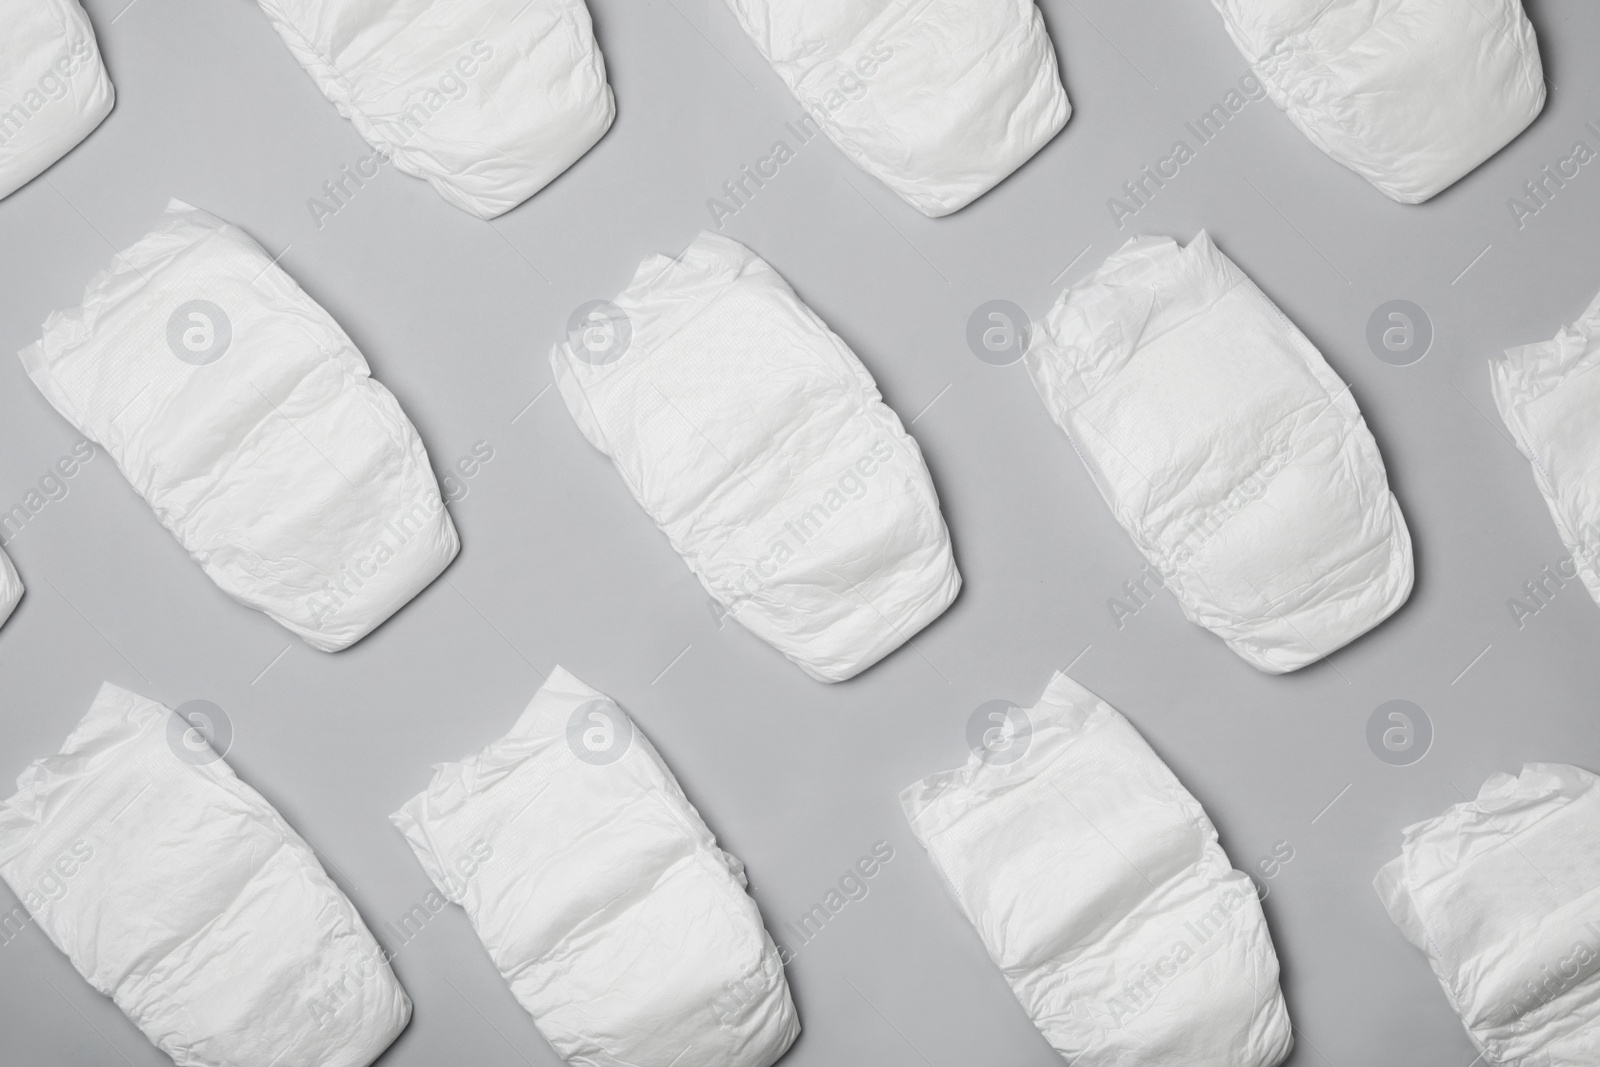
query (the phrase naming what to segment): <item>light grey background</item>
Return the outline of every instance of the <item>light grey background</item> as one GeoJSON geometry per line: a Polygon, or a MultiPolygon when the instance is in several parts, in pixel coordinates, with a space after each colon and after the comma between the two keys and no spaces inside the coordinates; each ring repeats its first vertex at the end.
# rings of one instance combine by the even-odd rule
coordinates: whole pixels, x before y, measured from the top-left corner
{"type": "MultiPolygon", "coordinates": [[[[119,100],[105,124],[64,161],[0,205],[0,352],[21,348],[177,196],[247,229],[349,331],[418,427],[441,473],[484,441],[495,453],[452,509],[465,546],[446,576],[353,651],[325,656],[217,591],[101,454],[8,547],[30,591],[0,638],[0,778],[55,750],[106,679],[174,705],[207,698],[227,710],[237,735],[228,760],[318,848],[373,927],[395,920],[427,894],[425,876],[385,816],[426,784],[431,762],[461,757],[502,734],[555,663],[617,698],[657,745],[726,847],[746,860],[769,927],[799,917],[880,839],[896,857],[788,968],[805,1031],[786,1061],[791,1066],[1056,1064],[906,829],[896,795],[909,781],[963,761],[967,715],[991,697],[1030,703],[1063,665],[1135,723],[1208,810],[1235,865],[1250,871],[1282,841],[1294,850],[1265,903],[1298,1036],[1293,1065],[1467,1067],[1475,1055],[1424,960],[1389,923],[1368,883],[1408,825],[1474,793],[1487,775],[1538,759],[1600,767],[1593,698],[1600,681],[1600,608],[1573,582],[1519,629],[1507,601],[1564,553],[1532,478],[1494,415],[1486,361],[1508,345],[1550,338],[1600,290],[1600,163],[1590,165],[1520,230],[1506,202],[1600,121],[1600,10],[1582,0],[1529,0],[1553,92],[1542,119],[1508,149],[1427,206],[1397,206],[1314,149],[1269,102],[1252,103],[1122,231],[1105,203],[1234,86],[1246,68],[1205,0],[1043,0],[1075,113],[1065,132],[1002,186],[952,218],[926,220],[816,139],[724,229],[768,260],[861,357],[927,453],[967,584],[955,607],[901,651],[849,684],[819,685],[732,622],[719,630],[704,592],[563,410],[545,356],[578,303],[616,294],[645,254],[679,252],[710,219],[706,199],[788,133],[797,106],[718,0],[589,0],[620,110],[606,139],[552,186],[494,224],[473,219],[390,167],[319,230],[307,200],[367,151],[247,0],[88,0],[119,100]],[[1288,678],[1257,674],[1162,596],[1118,629],[1106,604],[1143,565],[1017,366],[981,364],[965,346],[967,316],[986,299],[1011,299],[1035,315],[1136,231],[1190,238],[1203,227],[1280,305],[1354,387],[1415,537],[1418,583],[1410,604],[1376,633],[1288,678]],[[1405,769],[1380,763],[1364,740],[1371,711],[1397,697],[1423,706],[1438,732],[1427,758],[1405,769]],[[1364,341],[1369,314],[1397,297],[1424,307],[1438,332],[1427,358],[1403,369],[1379,362],[1364,341]]],[[[401,949],[394,965],[417,1010],[385,1065],[557,1063],[453,907],[401,949]]],[[[33,928],[0,948],[0,1059],[44,1065],[168,1062],[33,928]]],[[[19,502],[77,438],[9,357],[0,360],[0,508],[19,502]]]]}

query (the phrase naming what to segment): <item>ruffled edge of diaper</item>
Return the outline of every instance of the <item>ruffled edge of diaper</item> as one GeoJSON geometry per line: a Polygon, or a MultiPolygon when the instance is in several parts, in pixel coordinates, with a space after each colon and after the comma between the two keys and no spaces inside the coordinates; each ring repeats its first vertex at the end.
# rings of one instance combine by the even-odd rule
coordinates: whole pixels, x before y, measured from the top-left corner
{"type": "Polygon", "coordinates": [[[986,763],[977,752],[972,752],[962,766],[930,775],[907,786],[899,793],[902,809],[919,839],[991,800],[1036,779],[1087,733],[1114,722],[1121,714],[1062,671],[1057,670],[1034,705],[1024,709],[1034,730],[1028,752],[1011,764],[986,763]]]}
{"type": "MultiPolygon", "coordinates": [[[[1496,771],[1483,784],[1475,798],[1452,805],[1441,814],[1403,827],[1401,853],[1382,867],[1374,878],[1373,886],[1393,920],[1412,943],[1431,953],[1428,934],[1410,892],[1415,882],[1414,871],[1425,849],[1442,870],[1452,870],[1467,858],[1473,838],[1469,832],[1501,816],[1535,809],[1561,799],[1569,802],[1594,788],[1600,779],[1584,769],[1565,763],[1525,763],[1518,775],[1496,771]]],[[[1497,841],[1507,839],[1505,829],[1494,828],[1497,841]]],[[[1539,817],[1549,817],[1565,807],[1564,802],[1539,817]]]]}
{"type": "MultiPolygon", "coordinates": [[[[407,840],[430,879],[449,899],[457,900],[460,894],[446,888],[449,882],[440,860],[444,850],[434,841],[428,826],[459,811],[467,802],[528,762],[572,758],[565,745],[566,718],[573,709],[595,700],[611,700],[606,695],[590,687],[557,664],[506,734],[464,759],[433,764],[434,774],[426,787],[389,816],[391,822],[407,840]]],[[[635,739],[642,737],[633,725],[635,739]]]]}
{"type": "Polygon", "coordinates": [[[161,704],[107,682],[101,685],[90,707],[55,754],[34,760],[18,775],[16,793],[0,803],[0,865],[6,864],[20,854],[48,820],[51,797],[96,773],[115,757],[118,750],[150,730],[166,710],[161,704]]]}
{"type": "Polygon", "coordinates": [[[68,394],[55,382],[54,367],[64,355],[91,340],[103,310],[116,307],[187,250],[212,237],[227,236],[242,240],[259,249],[247,236],[223,220],[176,198],[169,201],[158,225],[142,237],[114,254],[109,265],[92,276],[77,307],[52,310],[42,325],[41,338],[17,352],[27,374],[58,410],[81,429],[84,421],[68,394]]]}
{"type": "Polygon", "coordinates": [[[1206,230],[1201,230],[1186,246],[1167,236],[1141,235],[1129,239],[1091,275],[1065,288],[1042,321],[1034,324],[1034,339],[1023,359],[1036,388],[1054,415],[1074,408],[1119,371],[1141,346],[1191,320],[1247,279],[1243,272],[1217,248],[1206,230]]]}
{"type": "Polygon", "coordinates": [[[1505,349],[1502,357],[1490,359],[1491,386],[1500,413],[1508,424],[1513,424],[1513,412],[1515,408],[1533,401],[1559,387],[1591,356],[1600,360],[1600,294],[1597,294],[1580,317],[1572,324],[1565,326],[1550,340],[1505,349]]]}

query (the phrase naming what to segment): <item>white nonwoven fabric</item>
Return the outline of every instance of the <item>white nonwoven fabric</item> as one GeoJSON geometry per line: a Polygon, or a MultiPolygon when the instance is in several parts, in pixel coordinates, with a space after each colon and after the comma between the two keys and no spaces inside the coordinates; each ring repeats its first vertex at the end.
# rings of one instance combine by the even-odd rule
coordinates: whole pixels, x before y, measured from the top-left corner
{"type": "Polygon", "coordinates": [[[7,619],[11,618],[11,613],[17,610],[17,602],[22,599],[22,579],[17,573],[16,565],[11,562],[11,557],[0,551],[0,626],[4,626],[7,619]]]}
{"type": "Polygon", "coordinates": [[[112,110],[115,94],[101,58],[93,28],[78,0],[0,0],[0,198],[6,197],[51,166],[92,132],[112,110]]]}
{"type": "Polygon", "coordinates": [[[1503,1067],[1589,1067],[1600,1062],[1600,781],[1586,770],[1563,764],[1529,763],[1517,777],[1499,772],[1486,781],[1475,799],[1453,805],[1443,815],[1405,828],[1401,855],[1381,869],[1373,884],[1394,922],[1411,942],[1424,952],[1448,999],[1487,1063],[1503,1067]]]}
{"type": "Polygon", "coordinates": [[[743,864],[722,850],[655,750],[614,702],[557,666],[507,735],[462,762],[438,764],[429,787],[392,816],[440,893],[463,907],[496,966],[557,1053],[573,1067],[680,1067],[689,1063],[733,1067],[766,1067],[784,1054],[800,1029],[777,950],[748,895],[743,864]]]}
{"type": "Polygon", "coordinates": [[[1092,276],[1066,289],[1035,334],[1026,357],[1029,373],[1051,416],[1066,432],[1115,516],[1175,595],[1187,618],[1216,633],[1249,664],[1271,674],[1292,671],[1324,657],[1376,625],[1406,602],[1413,584],[1411,545],[1406,523],[1388,486],[1384,464],[1348,388],[1295,326],[1202,232],[1184,249],[1168,238],[1138,237],[1128,242],[1092,276]]]}
{"type": "Polygon", "coordinates": [[[1560,331],[1552,341],[1508,349],[1504,360],[1491,362],[1491,383],[1497,407],[1517,446],[1531,463],[1536,483],[1572,558],[1557,569],[1561,578],[1580,577],[1593,598],[1600,603],[1600,429],[1594,417],[1600,406],[1600,295],[1576,323],[1560,331]]]}
{"type": "Polygon", "coordinates": [[[320,651],[338,651],[365,636],[432,582],[456,555],[460,545],[421,441],[393,395],[372,379],[366,361],[338,325],[245,233],[206,213],[173,200],[162,223],[89,283],[82,307],[50,315],[40,341],[19,353],[31,378],[58,411],[105,451],[199,565],[230,597],[265,613],[320,651]]]}
{"type": "Polygon", "coordinates": [[[1231,36],[1275,102],[1314,145],[1400,203],[1426,201],[1477,167],[1511,141],[1541,113],[1546,94],[1536,36],[1519,0],[1213,0],[1231,36]]]}
{"type": "Polygon", "coordinates": [[[188,724],[159,704],[107,683],[58,754],[32,763],[18,779],[18,793],[0,806],[0,872],[47,936],[96,990],[109,997],[178,1067],[364,1067],[388,1047],[409,1021],[412,1005],[355,908],[325,873],[313,851],[262,796],[239,780],[217,754],[190,739],[188,724]]]}
{"type": "Polygon", "coordinates": [[[961,583],[932,481],[916,443],[883,401],[869,372],[769,265],[737,242],[705,232],[678,259],[657,255],[646,259],[610,310],[616,321],[597,320],[606,356],[596,358],[587,330],[552,348],[551,363],[564,401],[586,438],[611,459],[631,491],[723,609],[815,678],[836,683],[864,670],[914,636],[953,602],[961,583]]]}
{"type": "Polygon", "coordinates": [[[1064,127],[1072,111],[1059,77],[1054,47],[1034,0],[726,0],[747,33],[814,122],[855,163],[929,217],[946,216],[978,198],[1026,162],[1064,127]]]}
{"type": "Polygon", "coordinates": [[[1059,671],[1034,707],[1009,711],[993,728],[1005,732],[975,751],[964,767],[925,778],[900,793],[909,823],[1013,991],[1053,1048],[1075,1067],[1273,1067],[1289,1055],[1293,1036],[1278,982],[1279,964],[1252,882],[1231,867],[1205,812],[1122,715],[1059,671]]]}
{"type": "MultiPolygon", "coordinates": [[[[426,180],[446,201],[483,219],[493,218],[513,208],[556,178],[599,141],[614,119],[615,106],[585,0],[258,0],[272,25],[319,88],[370,145],[403,172],[426,180]]],[[[378,170],[375,160],[353,176],[347,173],[332,179],[335,210],[378,170]]]]}

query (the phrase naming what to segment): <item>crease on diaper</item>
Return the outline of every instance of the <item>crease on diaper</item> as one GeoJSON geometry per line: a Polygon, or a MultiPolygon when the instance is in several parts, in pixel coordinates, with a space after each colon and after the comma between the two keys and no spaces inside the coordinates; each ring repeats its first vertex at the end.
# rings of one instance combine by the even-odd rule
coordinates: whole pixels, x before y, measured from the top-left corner
{"type": "Polygon", "coordinates": [[[1535,34],[1518,0],[1490,0],[1493,15],[1486,15],[1478,0],[1449,4],[1426,0],[1331,0],[1299,13],[1299,18],[1274,18],[1289,4],[1213,0],[1230,36],[1276,104],[1316,148],[1363,177],[1390,199],[1406,204],[1425,201],[1470,173],[1521,133],[1541,111],[1547,98],[1535,34]],[[1449,78],[1472,78],[1466,96],[1443,88],[1449,78]]]}
{"type": "MultiPolygon", "coordinates": [[[[547,186],[598,143],[614,122],[615,103],[583,0],[554,0],[555,16],[546,26],[551,32],[589,40],[591,55],[567,48],[569,91],[578,83],[595,90],[592,100],[569,94],[543,101],[537,94],[524,94],[525,100],[551,105],[551,113],[526,119],[519,130],[499,130],[501,144],[488,142],[492,133],[479,128],[477,137],[426,135],[421,124],[408,129],[410,108],[386,116],[374,111],[350,70],[365,67],[368,77],[383,76],[385,89],[393,90],[424,77],[415,70],[400,74],[401,65],[391,53],[401,51],[409,33],[426,22],[427,8],[414,6],[409,13],[392,4],[390,13],[410,16],[382,21],[388,34],[365,41],[360,56],[335,58],[310,37],[284,0],[258,0],[274,29],[323,94],[371,147],[407,174],[427,182],[448,203],[478,217],[490,220],[512,209],[547,186]],[[539,130],[545,137],[544,156],[565,159],[559,170],[547,173],[552,163],[533,154],[518,156],[505,146],[513,139],[525,145],[531,127],[560,109],[568,128],[539,130]],[[447,159],[453,149],[471,150],[465,157],[453,162],[447,159]],[[496,167],[509,171],[510,177],[494,177],[496,167]],[[405,133],[397,138],[390,133],[397,127],[405,133]]],[[[476,12],[483,40],[521,52],[525,62],[533,49],[513,31],[515,22],[538,0],[527,0],[516,13],[496,24],[492,4],[478,4],[476,12]]],[[[503,121],[509,107],[490,98],[481,110],[503,121]]]]}
{"type": "Polygon", "coordinates": [[[1063,292],[1026,355],[1027,368],[1051,416],[1062,427],[1116,518],[1174,593],[1187,618],[1211,630],[1256,667],[1276,674],[1322,658],[1382,621],[1403,603],[1412,581],[1408,539],[1381,458],[1350,391],[1293,323],[1203,232],[1182,249],[1170,238],[1134,237],[1096,272],[1063,292]],[[1211,360],[1246,396],[1210,395],[1185,422],[1184,394],[1161,384],[1208,374],[1211,360]],[[1329,532],[1302,552],[1272,539],[1309,530],[1325,510],[1329,532]],[[1234,431],[1227,415],[1236,402],[1250,419],[1247,429],[1234,431]],[[1246,558],[1254,537],[1264,538],[1257,564],[1246,558]],[[1324,507],[1315,497],[1317,484],[1331,497],[1324,507]],[[1178,418],[1183,425],[1170,430],[1161,419],[1178,418]]]}
{"type": "Polygon", "coordinates": [[[960,583],[933,485],[920,451],[859,360],[773,268],[735,241],[705,232],[678,258],[647,257],[615,305],[632,323],[631,347],[613,363],[589,364],[576,353],[570,339],[550,350],[554,376],[581,431],[614,465],[628,488],[716,604],[821,681],[842,681],[902,646],[951,602],[960,583]],[[710,375],[736,373],[741,342],[772,375],[770,392],[736,410],[738,395],[711,387],[704,398],[689,392],[710,375]],[[871,510],[838,518],[848,498],[871,510]],[[829,479],[854,479],[842,492],[829,479]],[[840,442],[863,451],[852,458],[840,442]]]}

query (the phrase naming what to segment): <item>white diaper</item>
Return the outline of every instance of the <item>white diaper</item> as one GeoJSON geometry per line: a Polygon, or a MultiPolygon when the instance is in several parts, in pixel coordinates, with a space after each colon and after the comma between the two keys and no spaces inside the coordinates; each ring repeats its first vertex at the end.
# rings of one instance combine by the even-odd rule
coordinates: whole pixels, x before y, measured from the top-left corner
{"type": "Polygon", "coordinates": [[[1561,331],[1552,341],[1507,350],[1505,359],[1491,364],[1491,383],[1497,406],[1520,451],[1530,460],[1536,482],[1571,558],[1557,568],[1563,578],[1580,577],[1593,598],[1600,603],[1600,428],[1595,418],[1600,402],[1600,299],[1599,295],[1576,324],[1561,331]]]}
{"type": "Polygon", "coordinates": [[[1058,75],[1055,49],[1033,0],[726,0],[743,27],[810,117],[850,159],[926,215],[940,217],[960,209],[1003,180],[1049,142],[1065,125],[1072,111],[1058,75]]]}
{"type": "Polygon", "coordinates": [[[1274,101],[1318,148],[1372,182],[1382,193],[1404,204],[1427,200],[1483,163],[1524,130],[1542,110],[1546,94],[1536,36],[1518,0],[1213,0],[1230,34],[1274,101]]]}
{"type": "Polygon", "coordinates": [[[0,0],[0,198],[6,197],[51,166],[92,132],[112,110],[115,93],[100,56],[94,31],[78,0],[0,0]]]}
{"type": "Polygon", "coordinates": [[[57,755],[33,762],[18,779],[18,793],[0,806],[0,873],[44,932],[94,988],[111,999],[179,1067],[362,1067],[377,1058],[406,1026],[412,1005],[358,913],[321,867],[313,851],[266,800],[248,786],[178,718],[156,702],[107,684],[57,755]]]}
{"type": "Polygon", "coordinates": [[[0,626],[4,625],[14,611],[24,592],[24,587],[12,562],[4,552],[0,550],[0,626]]]}
{"type": "Polygon", "coordinates": [[[678,260],[655,255],[643,261],[629,286],[591,328],[552,349],[551,362],[563,398],[586,438],[611,459],[634,495],[722,607],[812,676],[830,683],[850,678],[893,651],[942,613],[959,591],[960,580],[934,488],[918,447],[882,399],[869,372],[770,266],[737,242],[704,232],[678,260]]]}
{"type": "Polygon", "coordinates": [[[459,543],[421,441],[393,396],[373,379],[364,359],[338,325],[243,232],[202,211],[173,200],[162,225],[123,253],[87,286],[83,307],[49,316],[42,340],[19,353],[29,375],[58,411],[111,455],[130,482],[217,585],[244,605],[261,610],[319,650],[337,651],[363,638],[435,579],[456,555],[459,543]]]}
{"type": "Polygon", "coordinates": [[[1454,804],[1442,816],[1406,827],[1401,855],[1381,869],[1373,884],[1396,926],[1426,955],[1448,998],[1486,1062],[1501,1067],[1591,1067],[1600,1062],[1600,787],[1596,776],[1571,765],[1529,763],[1517,778],[1500,772],[1486,780],[1475,800],[1454,804]]]}
{"type": "Polygon", "coordinates": [[[653,747],[615,703],[557,666],[507,735],[463,762],[438,764],[431,785],[392,817],[441,894],[463,907],[500,972],[558,1054],[573,1067],[768,1067],[792,1045],[800,1028],[777,951],[748,895],[743,865],[721,849],[653,747]]]}
{"type": "Polygon", "coordinates": [[[1380,623],[1407,600],[1414,582],[1410,538],[1380,456],[1352,395],[1307,339],[1203,232],[1184,249],[1168,238],[1137,237],[1111,256],[1095,275],[1066,290],[1037,332],[1026,358],[1033,381],[1053,419],[1065,430],[1116,517],[1163,578],[1189,619],[1213,631],[1251,665],[1271,674],[1292,671],[1324,657],[1380,623]]]}
{"type": "Polygon", "coordinates": [[[493,218],[513,208],[559,176],[598,141],[613,121],[615,106],[584,0],[257,0],[280,36],[320,89],[369,143],[404,172],[424,179],[448,202],[482,218],[493,218]]]}
{"type": "Polygon", "coordinates": [[[973,753],[965,767],[926,778],[901,792],[902,805],[914,831],[1022,1005],[1053,1047],[1074,1067],[1275,1067],[1292,1049],[1292,1032],[1278,983],[1279,965],[1253,885],[1247,876],[1232,869],[1203,810],[1126,719],[1064,674],[1056,673],[1036,707],[1000,715],[1005,736],[973,753]]]}

